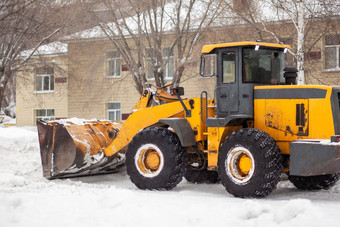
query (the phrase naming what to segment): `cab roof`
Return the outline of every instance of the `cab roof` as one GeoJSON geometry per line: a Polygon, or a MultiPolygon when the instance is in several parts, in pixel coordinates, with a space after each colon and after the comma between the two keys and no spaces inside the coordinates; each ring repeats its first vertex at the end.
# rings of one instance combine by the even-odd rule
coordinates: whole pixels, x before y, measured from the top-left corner
{"type": "Polygon", "coordinates": [[[207,54],[211,53],[214,49],[218,48],[229,47],[252,46],[260,45],[258,46],[262,47],[261,46],[277,48],[286,48],[290,49],[291,47],[290,45],[275,43],[258,42],[248,41],[243,41],[241,42],[236,42],[224,43],[216,44],[204,45],[202,49],[202,54],[207,54]]]}

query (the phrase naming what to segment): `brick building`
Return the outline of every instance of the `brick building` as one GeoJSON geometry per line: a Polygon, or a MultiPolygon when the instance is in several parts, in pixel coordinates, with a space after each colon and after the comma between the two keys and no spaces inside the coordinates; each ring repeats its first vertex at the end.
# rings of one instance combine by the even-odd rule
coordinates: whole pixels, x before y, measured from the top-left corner
{"type": "MultiPolygon", "coordinates": [[[[106,37],[92,31],[91,35],[85,35],[88,31],[66,38],[64,51],[57,51],[43,54],[44,63],[37,64],[24,74],[17,78],[17,125],[34,125],[37,119],[52,119],[76,117],[90,119],[95,118],[99,119],[124,120],[129,114],[131,109],[140,97],[135,87],[134,82],[120,54],[106,37]]],[[[320,37],[323,21],[320,21],[314,30],[308,36],[306,40],[306,47],[310,47],[306,52],[305,76],[307,84],[321,84],[340,85],[340,36],[337,32],[336,27],[320,37]]],[[[202,78],[198,75],[200,56],[197,51],[185,68],[184,74],[181,80],[181,84],[185,89],[185,97],[199,97],[203,90],[207,91],[210,99],[214,97],[214,88],[215,78],[202,78]]],[[[246,40],[255,40],[259,38],[255,28],[244,25],[231,25],[218,28],[206,35],[197,48],[199,50],[205,44],[246,40]]],[[[280,40],[290,44],[294,51],[296,42],[292,24],[283,24],[278,21],[269,26],[280,34],[280,40]]],[[[167,83],[170,83],[173,75],[173,70],[176,54],[169,53],[170,58],[165,71],[167,83]]],[[[295,65],[293,55],[287,54],[287,61],[290,66],[295,65]]],[[[148,82],[153,83],[152,75],[147,73],[148,82]]],[[[268,33],[264,41],[274,41],[268,33]]],[[[168,46],[164,46],[163,50],[167,50],[168,46]]]]}

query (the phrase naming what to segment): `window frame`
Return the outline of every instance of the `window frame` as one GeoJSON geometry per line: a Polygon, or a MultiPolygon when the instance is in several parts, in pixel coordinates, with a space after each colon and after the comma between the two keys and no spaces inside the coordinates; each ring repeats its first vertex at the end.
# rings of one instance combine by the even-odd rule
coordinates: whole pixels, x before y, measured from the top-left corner
{"type": "MultiPolygon", "coordinates": [[[[246,71],[246,66],[251,66],[252,62],[245,63],[245,52],[246,50],[255,51],[255,53],[258,51],[272,51],[273,54],[275,50],[274,48],[270,48],[262,47],[258,50],[257,51],[252,48],[254,47],[245,47],[243,48],[242,49],[242,83],[245,84],[252,84],[265,85],[284,84],[284,74],[283,69],[286,65],[285,53],[280,48],[276,49],[282,54],[277,56],[280,61],[280,65],[282,70],[279,71],[279,80],[276,80],[276,83],[272,82],[274,78],[272,76],[273,69],[272,68],[272,62],[268,62],[270,66],[270,70],[265,70],[266,72],[270,72],[270,81],[259,81],[258,78],[249,71],[250,74],[248,75],[246,71]],[[252,80],[247,79],[247,76],[252,75],[252,80]]],[[[263,59],[259,59],[258,63],[260,64],[255,68],[261,69],[259,68],[266,69],[262,67],[261,67],[261,60],[263,59]]],[[[267,55],[264,52],[261,56],[263,57],[267,55]]],[[[267,63],[266,61],[262,61],[263,62],[267,63]]],[[[261,74],[261,78],[263,74],[261,74]]]]}
{"type": "Polygon", "coordinates": [[[331,72],[334,71],[340,71],[340,55],[339,57],[340,53],[340,43],[336,45],[325,45],[324,54],[324,70],[327,71],[331,72]],[[336,65],[335,68],[326,68],[326,48],[335,48],[336,65]]]}
{"type": "Polygon", "coordinates": [[[113,102],[108,102],[107,105],[107,119],[111,121],[121,121],[122,119],[122,113],[121,102],[117,102],[111,101],[113,102]],[[110,104],[119,104],[119,109],[112,109],[108,108],[110,107],[110,104]],[[111,120],[110,117],[110,112],[114,112],[115,114],[115,119],[111,120]],[[116,117],[118,116],[117,112],[119,112],[119,118],[116,117]]]}
{"type": "Polygon", "coordinates": [[[174,50],[171,51],[173,52],[165,56],[164,54],[164,50],[168,49],[168,52],[170,52],[171,47],[165,47],[167,48],[162,48],[163,60],[163,61],[167,61],[166,65],[165,66],[165,75],[164,79],[167,80],[172,80],[174,76],[175,72],[175,63],[174,50]],[[169,63],[171,59],[173,62],[173,73],[172,77],[169,77],[170,71],[169,73],[170,69],[170,65],[169,63]]]}
{"type": "Polygon", "coordinates": [[[120,52],[116,50],[106,51],[106,77],[109,78],[120,78],[122,75],[122,60],[120,52]],[[110,75],[110,61],[113,61],[114,63],[114,75],[110,75]],[[119,70],[119,75],[117,75],[117,63],[118,59],[120,61],[119,70]],[[119,57],[114,56],[115,55],[114,53],[117,53],[118,53],[119,57]],[[110,57],[110,53],[113,53],[113,55],[113,57],[110,57]]]}
{"type": "MultiPolygon", "coordinates": [[[[232,51],[227,50],[229,51],[226,51],[222,52],[222,83],[225,84],[232,84],[236,83],[236,76],[237,78],[236,74],[237,70],[236,71],[237,66],[236,61],[237,55],[236,51],[232,50],[232,51]],[[233,75],[234,73],[233,77],[234,75],[233,79],[235,80],[231,81],[224,81],[225,79],[224,62],[223,56],[228,54],[229,53],[233,53],[234,55],[234,70],[233,75]]],[[[228,62],[230,62],[229,60],[228,62]]]]}
{"type": "Polygon", "coordinates": [[[35,114],[35,122],[38,122],[36,121],[41,120],[46,121],[55,120],[55,109],[36,109],[34,110],[35,114]],[[38,111],[45,111],[45,115],[37,116],[38,115],[38,111]],[[48,111],[53,111],[53,115],[48,115],[48,111]]]}
{"type": "MultiPolygon", "coordinates": [[[[175,74],[175,58],[174,51],[173,49],[171,55],[165,55],[164,52],[167,48],[169,53],[171,48],[169,47],[165,47],[163,48],[162,49],[162,55],[163,61],[167,61],[166,65],[164,67],[164,79],[167,80],[172,80],[175,74]],[[169,62],[172,60],[173,62],[173,76],[171,77],[169,77],[170,70],[170,66],[169,62]]],[[[152,59],[156,58],[155,57],[155,52],[154,48],[148,48],[145,50],[146,56],[146,60],[147,64],[146,75],[147,80],[155,81],[155,78],[152,70],[150,71],[148,70],[150,70],[149,66],[150,67],[152,68],[151,63],[152,59]],[[150,50],[152,54],[151,58],[149,52],[150,50]],[[149,74],[151,71],[151,77],[149,74]]]]}
{"type": "Polygon", "coordinates": [[[202,54],[200,60],[200,77],[198,78],[211,78],[216,76],[217,72],[217,60],[218,58],[216,53],[210,53],[208,54],[202,54]],[[206,70],[209,71],[210,71],[210,73],[206,73],[206,70]],[[209,62],[209,64],[206,63],[209,62]],[[208,67],[209,70],[207,70],[208,67]]]}
{"type": "Polygon", "coordinates": [[[55,80],[54,71],[54,67],[44,66],[36,68],[35,77],[35,86],[34,93],[53,93],[55,90],[55,80]],[[44,90],[44,86],[45,78],[48,78],[48,90],[44,90]],[[41,78],[39,83],[41,83],[41,90],[37,90],[38,84],[38,77],[41,78]],[[39,69],[43,69],[41,68],[46,68],[44,73],[38,73],[39,69]],[[52,73],[48,73],[48,68],[52,69],[53,72],[52,73]],[[51,89],[52,85],[52,80],[53,82],[53,89],[51,89]],[[53,79],[50,78],[52,77],[53,79]]]}

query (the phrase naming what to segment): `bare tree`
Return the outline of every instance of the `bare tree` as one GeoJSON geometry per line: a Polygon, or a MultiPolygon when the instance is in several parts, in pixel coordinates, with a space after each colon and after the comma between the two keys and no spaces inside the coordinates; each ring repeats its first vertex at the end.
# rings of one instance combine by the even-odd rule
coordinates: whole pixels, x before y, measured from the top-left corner
{"type": "MultiPolygon", "coordinates": [[[[116,0],[110,1],[103,0],[103,3],[111,14],[108,22],[97,16],[98,21],[101,29],[120,53],[134,79],[136,89],[142,94],[143,87],[149,79],[154,79],[156,86],[160,87],[164,86],[166,82],[166,78],[172,77],[172,82],[175,86],[179,84],[185,68],[186,63],[190,58],[195,47],[206,30],[213,25],[215,20],[223,10],[223,6],[221,1],[206,0],[201,1],[195,0],[179,0],[175,1],[163,0],[135,0],[123,1],[125,5],[120,1],[116,0]]],[[[96,15],[94,11],[92,15],[96,15]]]]}
{"type": "MultiPolygon", "coordinates": [[[[0,64],[2,68],[0,75],[0,110],[6,110],[5,108],[13,102],[15,81],[15,73],[20,69],[30,63],[31,58],[39,47],[43,44],[50,42],[50,40],[60,29],[60,27],[56,26],[48,19],[51,15],[56,13],[59,9],[65,6],[65,4],[56,3],[56,1],[50,0],[46,1],[40,0],[4,0],[0,2],[0,64]],[[32,49],[27,55],[22,55],[23,51],[27,50],[32,49]]],[[[11,113],[9,114],[13,115],[16,113],[11,113]]]]}
{"type": "Polygon", "coordinates": [[[339,14],[339,3],[335,0],[263,0],[259,1],[245,0],[225,0],[225,3],[228,9],[239,20],[255,28],[258,33],[258,38],[261,40],[267,39],[268,35],[278,42],[283,42],[282,37],[292,37],[292,39],[295,43],[296,49],[290,52],[295,58],[299,72],[298,75],[298,84],[305,84],[305,66],[305,55],[308,54],[319,40],[333,28],[333,17],[339,14]],[[245,7],[239,7],[239,5],[243,5],[245,7]],[[306,41],[308,41],[307,47],[306,45],[306,41]],[[280,27],[284,29],[277,29],[280,27]],[[315,34],[317,30],[318,35],[315,34]]]}

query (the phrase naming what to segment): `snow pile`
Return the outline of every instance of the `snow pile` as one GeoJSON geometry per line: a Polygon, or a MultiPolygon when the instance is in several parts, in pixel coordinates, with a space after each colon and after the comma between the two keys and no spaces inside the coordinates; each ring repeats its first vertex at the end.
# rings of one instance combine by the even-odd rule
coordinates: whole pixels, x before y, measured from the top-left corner
{"type": "Polygon", "coordinates": [[[340,206],[340,185],[338,184],[329,191],[307,192],[297,190],[285,178],[278,184],[278,189],[265,199],[239,199],[232,196],[219,184],[190,184],[184,180],[173,191],[146,191],[138,190],[130,181],[125,171],[119,173],[107,175],[49,181],[43,178],[42,174],[37,131],[35,127],[13,127],[9,128],[0,128],[0,226],[79,226],[83,227],[92,226],[219,226],[307,226],[339,226],[340,221],[337,217],[340,206]]]}
{"type": "Polygon", "coordinates": [[[78,125],[83,125],[87,122],[92,121],[97,121],[97,119],[93,119],[91,120],[78,118],[72,117],[74,118],[69,118],[56,120],[52,121],[54,122],[65,125],[69,125],[73,124],[78,125]]]}
{"type": "Polygon", "coordinates": [[[4,124],[16,124],[16,119],[6,115],[1,115],[0,113],[0,127],[4,127],[4,124]]]}
{"type": "Polygon", "coordinates": [[[293,200],[290,200],[278,203],[280,209],[273,209],[273,207],[266,203],[261,203],[257,201],[249,201],[245,202],[244,206],[252,209],[246,209],[240,217],[242,220],[246,220],[247,223],[252,220],[257,219],[258,226],[296,226],[300,225],[304,226],[306,220],[311,219],[311,218],[321,224],[323,216],[318,210],[309,200],[303,199],[297,199],[293,200]]]}
{"type": "Polygon", "coordinates": [[[39,150],[37,130],[33,127],[10,127],[8,128],[0,128],[0,151],[17,152],[30,151],[34,151],[39,150]]]}
{"type": "MultiPolygon", "coordinates": [[[[65,126],[72,125],[84,125],[88,123],[99,121],[109,121],[111,120],[104,119],[98,120],[95,118],[88,120],[90,119],[86,119],[73,117],[74,118],[68,118],[56,120],[50,121],[53,122],[54,122],[65,125],[65,126]]],[[[110,122],[113,124],[121,124],[118,122],[110,122]]]]}

